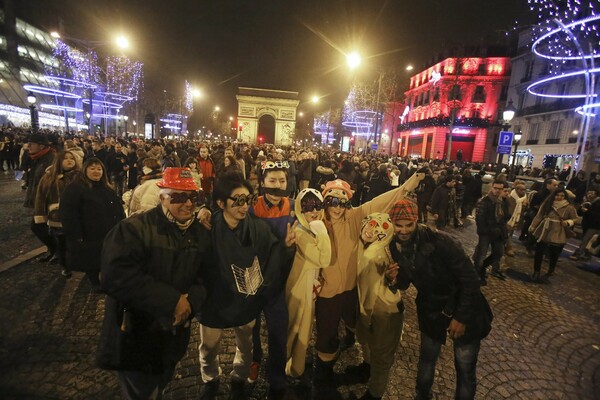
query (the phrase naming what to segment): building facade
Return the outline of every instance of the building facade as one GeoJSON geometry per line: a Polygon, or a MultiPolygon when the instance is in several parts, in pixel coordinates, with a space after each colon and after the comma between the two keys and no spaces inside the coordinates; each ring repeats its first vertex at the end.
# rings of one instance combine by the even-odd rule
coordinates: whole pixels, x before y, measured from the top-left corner
{"type": "MultiPolygon", "coordinates": [[[[16,17],[10,7],[5,10],[0,9],[0,125],[30,126],[30,113],[27,100],[27,92],[22,87],[27,84],[58,88],[58,84],[45,78],[47,74],[54,72],[56,74],[60,66],[58,61],[53,55],[53,51],[56,46],[55,41],[48,32],[39,29],[16,17]]],[[[41,126],[56,127],[61,124],[61,118],[55,114],[47,112],[39,112],[39,121],[41,126]]]]}
{"type": "Polygon", "coordinates": [[[389,144],[401,156],[431,159],[445,159],[450,146],[450,159],[455,160],[459,151],[464,161],[485,162],[496,160],[495,150],[492,145],[499,131],[498,116],[506,101],[511,68],[509,59],[503,50],[498,52],[498,56],[487,55],[482,57],[448,57],[413,75],[410,79],[409,89],[405,93],[406,104],[399,109],[392,120],[401,122],[394,126],[390,125],[389,120],[384,121],[384,128],[391,132],[388,136],[389,144]]]}
{"type": "MultiPolygon", "coordinates": [[[[583,104],[583,99],[577,99],[546,97],[532,95],[526,90],[532,83],[549,76],[551,67],[548,61],[533,54],[531,50],[532,36],[530,30],[520,31],[516,55],[511,59],[512,71],[508,95],[517,109],[515,116],[511,123],[513,131],[523,133],[517,153],[516,164],[524,167],[551,168],[565,169],[574,164],[578,151],[578,137],[583,116],[575,112],[575,108],[583,104]]],[[[538,91],[543,94],[567,95],[585,93],[583,79],[561,80],[541,86],[538,91]]],[[[558,74],[573,73],[578,67],[578,61],[567,61],[560,66],[560,70],[554,72],[558,74]]],[[[598,82],[594,93],[598,93],[598,82]]],[[[598,126],[591,127],[597,131],[598,126]]]]}

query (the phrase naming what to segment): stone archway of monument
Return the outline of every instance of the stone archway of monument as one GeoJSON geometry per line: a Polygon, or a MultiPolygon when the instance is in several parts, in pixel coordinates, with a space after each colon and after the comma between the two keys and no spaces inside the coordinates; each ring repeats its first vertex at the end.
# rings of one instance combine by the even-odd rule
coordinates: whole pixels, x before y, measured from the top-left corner
{"type": "Polygon", "coordinates": [[[258,127],[260,118],[266,115],[271,116],[275,121],[275,132],[274,143],[277,145],[287,145],[292,144],[298,103],[299,105],[298,92],[240,87],[239,93],[236,97],[238,101],[238,139],[245,142],[258,143],[258,127]]]}

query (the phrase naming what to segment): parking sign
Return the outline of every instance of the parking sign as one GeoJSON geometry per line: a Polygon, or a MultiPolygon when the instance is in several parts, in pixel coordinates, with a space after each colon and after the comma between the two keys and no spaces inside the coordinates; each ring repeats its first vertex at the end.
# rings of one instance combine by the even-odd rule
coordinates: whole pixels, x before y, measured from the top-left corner
{"type": "Polygon", "coordinates": [[[513,138],[513,132],[507,131],[501,131],[499,135],[498,146],[512,146],[513,138]]]}
{"type": "Polygon", "coordinates": [[[497,149],[497,154],[510,154],[511,152],[513,137],[513,132],[505,131],[501,131],[499,135],[499,137],[497,149]]]}

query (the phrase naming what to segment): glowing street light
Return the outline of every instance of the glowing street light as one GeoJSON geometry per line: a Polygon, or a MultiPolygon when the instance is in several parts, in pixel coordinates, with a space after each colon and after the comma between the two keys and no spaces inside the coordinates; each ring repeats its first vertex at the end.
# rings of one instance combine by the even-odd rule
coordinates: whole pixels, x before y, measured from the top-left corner
{"type": "Polygon", "coordinates": [[[198,89],[193,89],[192,91],[192,95],[194,98],[198,98],[202,96],[202,92],[198,89]]]}
{"type": "Polygon", "coordinates": [[[60,34],[58,32],[54,31],[52,33],[51,31],[51,36],[54,38],[58,39],[60,38],[60,34]]]}
{"type": "Polygon", "coordinates": [[[303,112],[299,112],[298,116],[299,114],[299,117],[303,117],[304,115],[304,113],[303,112]]]}
{"type": "Polygon", "coordinates": [[[362,60],[360,55],[358,52],[354,51],[355,52],[352,52],[346,56],[346,60],[349,68],[353,70],[359,67],[361,63],[362,60]]]}
{"type": "Polygon", "coordinates": [[[234,118],[231,116],[229,116],[229,121],[233,121],[234,118]]]}
{"type": "Polygon", "coordinates": [[[129,47],[129,42],[127,38],[123,36],[120,36],[116,38],[116,43],[119,48],[125,49],[129,47]]]}
{"type": "Polygon", "coordinates": [[[317,102],[318,104],[320,100],[318,96],[316,96],[316,95],[312,97],[311,101],[316,104],[317,102]]]}
{"type": "Polygon", "coordinates": [[[219,106],[215,106],[214,110],[217,112],[221,111],[220,110],[220,107],[219,106]]]}
{"type": "Polygon", "coordinates": [[[415,68],[411,65],[407,65],[406,67],[406,71],[411,71],[415,68]]]}

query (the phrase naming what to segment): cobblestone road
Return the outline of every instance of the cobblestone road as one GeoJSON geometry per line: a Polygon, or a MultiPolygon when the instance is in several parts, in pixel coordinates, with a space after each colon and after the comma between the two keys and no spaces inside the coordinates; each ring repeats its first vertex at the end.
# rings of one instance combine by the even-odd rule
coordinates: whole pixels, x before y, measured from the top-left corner
{"type": "MultiPolygon", "coordinates": [[[[561,258],[557,273],[550,284],[536,285],[527,280],[533,260],[525,256],[523,247],[516,243],[517,256],[506,260],[507,282],[490,278],[488,286],[483,289],[495,314],[493,329],[489,337],[483,341],[478,366],[478,399],[600,399],[600,276],[581,269],[565,258],[561,258]]],[[[0,273],[0,379],[0,399],[119,399],[115,374],[97,369],[92,365],[104,306],[103,297],[91,293],[89,284],[77,273],[67,280],[61,276],[58,267],[42,265],[32,260],[0,273]]],[[[23,193],[10,174],[0,175],[0,263],[40,246],[28,230],[30,214],[21,207],[23,193]]],[[[405,333],[394,364],[391,381],[384,399],[410,399],[414,390],[419,343],[414,304],[415,291],[411,288],[406,295],[405,333]]],[[[199,336],[197,323],[187,354],[177,368],[175,378],[166,391],[165,399],[196,399],[200,389],[197,345],[199,336]]],[[[452,399],[455,382],[451,346],[444,346],[438,365],[434,389],[438,399],[452,399]]],[[[468,220],[465,229],[451,232],[460,239],[468,253],[472,253],[476,238],[473,225],[468,220]]],[[[360,363],[360,350],[356,347],[343,352],[335,371],[342,372],[346,365],[360,363]]],[[[229,372],[234,350],[234,343],[230,332],[224,343],[224,355],[221,359],[225,372],[229,372]]],[[[366,387],[362,384],[343,384],[338,389],[348,400],[361,396],[366,387]]],[[[251,398],[264,399],[267,387],[263,376],[248,391],[251,398]]],[[[224,399],[227,395],[227,383],[220,386],[224,399]]]]}

